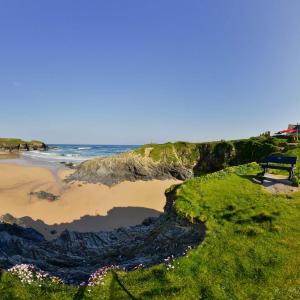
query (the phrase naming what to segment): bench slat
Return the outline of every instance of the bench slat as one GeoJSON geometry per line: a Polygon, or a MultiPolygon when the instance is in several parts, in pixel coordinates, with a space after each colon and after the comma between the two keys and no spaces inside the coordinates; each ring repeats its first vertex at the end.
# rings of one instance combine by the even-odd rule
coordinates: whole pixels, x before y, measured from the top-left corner
{"type": "Polygon", "coordinates": [[[262,164],[260,165],[264,168],[276,169],[287,170],[291,170],[296,168],[294,167],[282,166],[272,165],[262,164]]]}
{"type": "Polygon", "coordinates": [[[273,155],[265,158],[264,163],[274,163],[289,164],[293,165],[296,164],[297,161],[297,157],[281,156],[277,156],[273,155]]]}

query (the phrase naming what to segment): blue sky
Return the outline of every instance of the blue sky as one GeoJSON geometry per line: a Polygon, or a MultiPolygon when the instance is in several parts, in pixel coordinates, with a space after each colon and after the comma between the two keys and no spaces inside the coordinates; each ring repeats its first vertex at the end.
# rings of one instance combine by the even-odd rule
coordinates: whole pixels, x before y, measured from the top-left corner
{"type": "Polygon", "coordinates": [[[289,122],[300,122],[300,1],[254,0],[250,1],[232,0],[227,1],[203,0],[154,0],[150,1],[126,0],[95,1],[67,0],[0,0],[0,136],[42,139],[49,143],[78,143],[135,144],[181,140],[203,141],[253,136],[267,130],[275,131],[286,128],[289,122]]]}

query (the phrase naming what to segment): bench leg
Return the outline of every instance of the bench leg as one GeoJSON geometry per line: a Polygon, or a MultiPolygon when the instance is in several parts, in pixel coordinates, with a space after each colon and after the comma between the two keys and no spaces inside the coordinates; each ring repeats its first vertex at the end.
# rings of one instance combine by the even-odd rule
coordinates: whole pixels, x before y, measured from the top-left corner
{"type": "Polygon", "coordinates": [[[266,167],[265,169],[264,167],[263,172],[261,180],[262,185],[263,184],[266,171],[266,167]]]}
{"type": "Polygon", "coordinates": [[[268,168],[264,168],[264,171],[263,176],[265,176],[266,172],[267,174],[269,170],[268,169],[268,168]]]}

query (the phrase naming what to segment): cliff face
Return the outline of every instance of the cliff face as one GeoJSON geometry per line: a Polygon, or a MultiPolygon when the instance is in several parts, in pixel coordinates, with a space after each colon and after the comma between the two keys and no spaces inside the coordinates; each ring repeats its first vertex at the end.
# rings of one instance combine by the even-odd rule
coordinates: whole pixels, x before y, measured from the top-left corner
{"type": "Polygon", "coordinates": [[[19,139],[0,138],[0,151],[7,151],[11,152],[24,151],[38,150],[42,150],[43,151],[48,149],[47,145],[41,141],[35,141],[37,140],[29,141],[24,141],[20,139],[19,139]]]}
{"type": "Polygon", "coordinates": [[[177,179],[184,180],[199,175],[220,170],[228,166],[232,166],[255,161],[260,163],[268,154],[285,151],[287,146],[286,140],[264,137],[258,137],[249,139],[233,141],[225,141],[206,143],[189,143],[183,142],[160,144],[151,144],[145,145],[131,152],[111,157],[102,158],[98,158],[82,163],[68,180],[75,180],[112,185],[126,180],[130,181],[158,179],[177,179]]]}

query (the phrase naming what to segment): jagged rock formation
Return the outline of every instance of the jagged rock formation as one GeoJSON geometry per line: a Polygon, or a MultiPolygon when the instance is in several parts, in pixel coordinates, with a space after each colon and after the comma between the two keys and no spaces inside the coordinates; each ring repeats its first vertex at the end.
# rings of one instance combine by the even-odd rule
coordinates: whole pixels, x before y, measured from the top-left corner
{"type": "Polygon", "coordinates": [[[122,154],[110,157],[98,158],[84,162],[77,169],[75,173],[68,177],[67,181],[78,180],[93,183],[101,183],[107,185],[112,185],[124,181],[148,180],[157,179],[161,180],[168,179],[184,179],[192,177],[192,171],[181,164],[169,163],[163,161],[155,162],[151,158],[143,157],[130,151],[129,153],[122,154]]]}
{"type": "Polygon", "coordinates": [[[16,264],[23,263],[33,264],[53,275],[61,277],[68,283],[78,283],[87,279],[90,273],[103,266],[114,264],[129,270],[140,264],[148,266],[161,262],[170,255],[181,256],[188,246],[194,246],[200,243],[204,237],[204,225],[200,222],[192,223],[177,216],[173,211],[173,192],[168,195],[165,213],[156,218],[146,219],[141,225],[120,228],[109,232],[83,233],[65,231],[55,240],[47,241],[36,230],[9,224],[0,223],[0,266],[8,268],[16,264]]]}
{"type": "Polygon", "coordinates": [[[159,179],[177,179],[184,180],[202,174],[217,171],[229,166],[237,165],[255,161],[259,162],[266,156],[270,154],[286,150],[287,144],[285,140],[262,136],[260,137],[234,141],[225,141],[206,143],[189,143],[183,142],[160,144],[153,144],[145,145],[131,152],[111,157],[102,158],[98,158],[82,163],[77,167],[75,172],[67,180],[71,181],[75,180],[112,185],[124,181],[129,181],[159,179]]]}
{"type": "Polygon", "coordinates": [[[36,140],[30,141],[24,141],[20,139],[19,139],[0,138],[0,151],[6,151],[11,152],[22,151],[41,150],[43,151],[48,149],[48,146],[44,143],[40,141],[34,141],[36,140]]]}

